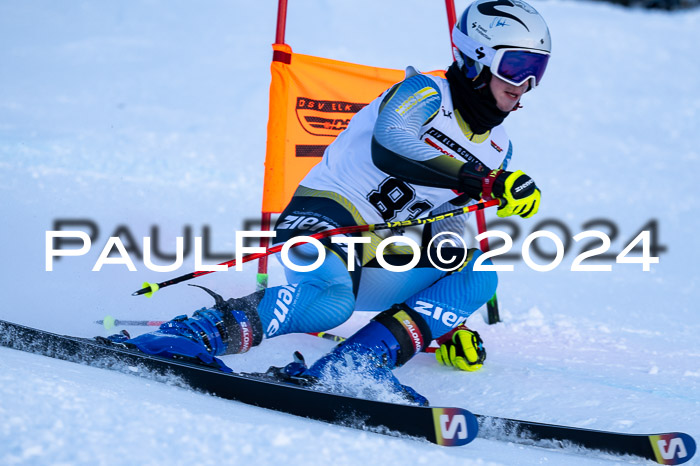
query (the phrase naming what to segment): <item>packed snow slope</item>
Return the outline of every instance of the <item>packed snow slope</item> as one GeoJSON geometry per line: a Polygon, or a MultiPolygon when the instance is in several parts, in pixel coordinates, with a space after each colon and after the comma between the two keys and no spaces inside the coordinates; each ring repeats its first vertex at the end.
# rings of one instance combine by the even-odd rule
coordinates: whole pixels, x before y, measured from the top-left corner
{"type": "MultiPolygon", "coordinates": [[[[396,374],[429,398],[433,405],[459,405],[480,413],[636,433],[684,431],[700,440],[700,321],[697,308],[700,286],[698,269],[700,101],[696,44],[700,43],[700,11],[654,12],[588,2],[532,1],[550,25],[555,50],[542,86],[523,98],[524,107],[506,120],[515,148],[512,167],[527,171],[543,190],[543,203],[538,216],[499,226],[514,237],[514,272],[500,272],[499,294],[503,323],[487,326],[482,309],[468,321],[485,339],[489,360],[479,373],[461,373],[438,366],[430,355],[419,355],[396,374]],[[523,261],[519,249],[529,232],[548,229],[570,245],[560,265],[548,272],[536,272],[523,261]],[[591,228],[610,235],[612,259],[583,263],[612,265],[610,272],[574,272],[569,269],[587,239],[577,243],[571,237],[591,228]],[[640,264],[616,264],[614,258],[642,228],[655,225],[659,262],[645,273],[640,264]]],[[[207,236],[211,253],[233,254],[235,233],[258,218],[261,200],[271,49],[275,31],[276,3],[210,1],[58,2],[31,0],[0,3],[0,285],[0,318],[82,337],[108,333],[92,322],[109,314],[122,319],[166,319],[210,304],[202,291],[179,284],[150,299],[129,296],[144,281],[162,281],[176,274],[152,272],[132,253],[137,272],[113,263],[91,272],[103,247],[114,233],[142,250],[142,237],[158,235],[159,250],[173,254],[176,236],[207,236]],[[51,272],[46,271],[45,233],[59,221],[91,221],[99,230],[87,255],[57,259],[51,272]]],[[[299,419],[136,378],[0,348],[0,464],[114,464],[122,462],[236,464],[624,464],[623,458],[518,446],[479,439],[468,447],[449,449],[299,419]]],[[[410,0],[337,2],[310,0],[290,3],[286,41],[298,52],[382,67],[443,69],[452,62],[443,4],[410,0]]],[[[246,355],[225,357],[235,370],[259,370],[287,363],[298,348],[312,361],[331,348],[331,343],[304,334],[274,338],[246,355]]],[[[238,272],[220,272],[196,281],[229,297],[254,291],[255,263],[238,272]]],[[[372,316],[361,312],[335,332],[348,336],[372,316]]],[[[177,275],[193,270],[195,257],[189,253],[177,275]]],[[[271,282],[282,283],[280,267],[272,261],[271,282]]],[[[553,252],[550,240],[537,240],[540,248],[553,252]]]]}

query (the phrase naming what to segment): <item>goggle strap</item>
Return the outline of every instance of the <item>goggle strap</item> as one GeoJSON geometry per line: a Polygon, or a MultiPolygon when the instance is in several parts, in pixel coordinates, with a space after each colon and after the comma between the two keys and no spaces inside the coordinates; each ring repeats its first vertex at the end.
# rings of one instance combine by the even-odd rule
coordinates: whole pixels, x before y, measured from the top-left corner
{"type": "Polygon", "coordinates": [[[452,33],[452,40],[455,46],[463,53],[472,59],[486,66],[490,67],[494,59],[497,52],[496,50],[488,46],[482,44],[469,37],[455,26],[452,33]]]}

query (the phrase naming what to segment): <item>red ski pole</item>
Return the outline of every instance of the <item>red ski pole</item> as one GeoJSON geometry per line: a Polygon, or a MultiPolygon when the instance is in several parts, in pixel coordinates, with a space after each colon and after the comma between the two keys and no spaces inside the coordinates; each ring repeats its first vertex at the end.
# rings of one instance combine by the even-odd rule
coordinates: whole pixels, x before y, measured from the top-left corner
{"type": "MultiPolygon", "coordinates": [[[[377,224],[357,225],[337,228],[310,235],[313,239],[321,239],[337,235],[384,230],[400,227],[407,227],[430,223],[463,214],[478,211],[490,207],[499,205],[499,201],[494,199],[489,201],[479,203],[455,209],[433,217],[427,217],[410,220],[382,223],[377,224]]],[[[159,289],[212,273],[214,271],[196,271],[159,283],[153,283],[145,282],[142,288],[134,292],[132,296],[145,295],[150,298],[159,289]]],[[[285,244],[279,244],[268,249],[264,252],[250,254],[242,258],[240,262],[244,263],[276,253],[282,250],[285,244]]],[[[236,258],[219,264],[229,268],[237,264],[236,258]]],[[[296,243],[290,247],[293,247],[306,243],[296,243]]]]}

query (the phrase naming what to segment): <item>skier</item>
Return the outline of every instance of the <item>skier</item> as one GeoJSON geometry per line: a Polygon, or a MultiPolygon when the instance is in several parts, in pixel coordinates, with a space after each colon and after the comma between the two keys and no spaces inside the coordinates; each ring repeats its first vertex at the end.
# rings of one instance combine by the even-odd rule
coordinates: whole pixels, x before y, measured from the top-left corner
{"type": "MultiPolygon", "coordinates": [[[[499,199],[498,216],[518,215],[527,219],[538,212],[541,193],[532,179],[521,171],[507,171],[513,147],[501,122],[519,106],[522,95],[539,85],[549,59],[551,44],[547,24],[535,9],[521,0],[477,0],[464,11],[452,32],[456,59],[447,70],[445,79],[419,73],[409,66],[405,78],[356,114],[349,125],[327,149],[320,163],[305,177],[275,226],[276,242],[342,226],[412,219],[429,212],[433,215],[482,199],[499,199]]],[[[437,352],[438,362],[465,370],[477,370],[486,356],[479,335],[463,325],[464,320],[494,295],[497,283],[496,272],[473,270],[480,251],[455,249],[441,255],[459,260],[451,272],[434,266],[426,259],[428,239],[443,231],[464,232],[465,215],[429,225],[424,229],[421,259],[409,270],[399,273],[384,270],[376,254],[380,236],[364,233],[366,243],[357,247],[324,239],[326,257],[316,270],[299,272],[285,267],[288,285],[274,287],[243,297],[225,300],[213,292],[217,305],[169,321],[154,332],[135,337],[114,336],[110,339],[150,354],[193,359],[225,369],[225,365],[215,356],[245,352],[265,339],[294,332],[320,332],[344,323],[356,309],[381,311],[369,323],[308,368],[300,359],[279,371],[281,376],[306,383],[325,383],[338,390],[345,375],[356,372],[382,382],[408,400],[426,405],[428,400],[396,379],[391,370],[404,364],[436,338],[441,345],[437,352]]],[[[290,250],[290,258],[297,266],[314,264],[319,252],[309,243],[290,250]]],[[[384,251],[385,262],[397,266],[409,264],[413,256],[406,246],[392,246],[384,251]]]]}

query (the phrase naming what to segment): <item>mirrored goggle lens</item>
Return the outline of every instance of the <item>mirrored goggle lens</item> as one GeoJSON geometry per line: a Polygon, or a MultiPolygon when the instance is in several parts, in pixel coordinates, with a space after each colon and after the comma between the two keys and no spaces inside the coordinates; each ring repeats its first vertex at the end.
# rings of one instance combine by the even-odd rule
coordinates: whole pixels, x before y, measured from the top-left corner
{"type": "Polygon", "coordinates": [[[498,65],[497,74],[500,77],[511,82],[516,85],[520,85],[531,77],[535,77],[535,85],[539,85],[545,71],[549,58],[549,54],[537,53],[525,50],[506,50],[503,54],[498,65]]]}

